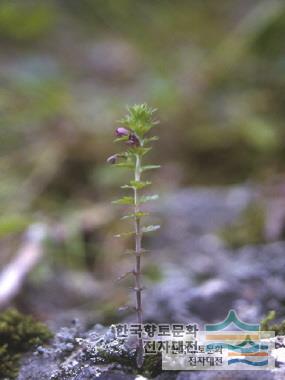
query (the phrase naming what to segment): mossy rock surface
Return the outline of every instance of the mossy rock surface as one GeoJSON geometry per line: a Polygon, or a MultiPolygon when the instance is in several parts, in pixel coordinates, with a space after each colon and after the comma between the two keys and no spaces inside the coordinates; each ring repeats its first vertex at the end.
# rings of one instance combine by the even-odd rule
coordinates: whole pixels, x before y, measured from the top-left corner
{"type": "MultiPolygon", "coordinates": [[[[256,380],[256,371],[162,371],[161,366],[161,359],[160,355],[150,355],[145,357],[145,361],[142,368],[138,369],[136,365],[136,357],[135,342],[122,339],[117,339],[112,328],[107,329],[99,325],[94,326],[91,330],[86,332],[81,329],[80,324],[76,323],[67,328],[62,328],[55,336],[51,343],[48,347],[40,347],[34,352],[26,355],[23,361],[17,380],[92,380],[96,379],[105,380],[135,380],[142,376],[146,379],[165,380],[219,380],[223,379],[228,380],[256,380]]],[[[284,372],[282,368],[276,368],[274,372],[268,371],[259,371],[259,378],[263,380],[276,380],[283,379],[284,372]]]]}
{"type": "Polygon", "coordinates": [[[53,336],[47,327],[47,326],[42,323],[35,321],[32,317],[24,315],[13,309],[8,309],[8,310],[0,314],[0,379],[13,379],[18,375],[19,362],[21,355],[35,347],[48,341],[53,336]]]}
{"type": "Polygon", "coordinates": [[[158,376],[161,372],[161,355],[156,355],[146,356],[143,367],[139,369],[136,364],[136,347],[135,342],[129,342],[124,339],[117,339],[115,335],[113,327],[107,328],[97,325],[88,332],[84,332],[79,323],[75,323],[69,327],[60,329],[48,347],[38,347],[36,351],[30,354],[26,355],[23,361],[18,380],[93,380],[94,378],[103,379],[135,379],[139,374],[149,379],[158,376]]]}

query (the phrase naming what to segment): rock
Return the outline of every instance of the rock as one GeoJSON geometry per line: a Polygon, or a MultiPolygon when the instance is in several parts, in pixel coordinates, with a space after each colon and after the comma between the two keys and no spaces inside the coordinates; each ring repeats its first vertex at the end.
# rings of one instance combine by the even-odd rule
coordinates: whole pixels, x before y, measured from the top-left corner
{"type": "MultiPolygon", "coordinates": [[[[139,371],[136,366],[136,351],[135,346],[131,345],[128,341],[121,339],[116,339],[113,327],[107,329],[97,325],[93,329],[83,334],[79,325],[61,329],[55,336],[52,343],[48,348],[40,347],[33,353],[27,355],[23,358],[18,380],[71,380],[116,379],[135,379],[139,371]]],[[[146,358],[142,371],[142,375],[153,376],[157,375],[161,370],[159,369],[160,359],[153,356],[146,358]]]]}
{"type": "Polygon", "coordinates": [[[209,280],[205,283],[199,287],[195,288],[191,293],[189,291],[189,299],[187,303],[187,307],[190,311],[196,315],[202,320],[208,322],[215,322],[220,320],[224,318],[224,317],[233,306],[234,302],[238,297],[238,290],[236,287],[234,282],[229,283],[224,280],[216,278],[209,280]]]}
{"type": "Polygon", "coordinates": [[[277,363],[279,366],[282,365],[284,366],[285,364],[285,349],[284,347],[280,347],[282,348],[279,348],[275,350],[274,349],[273,355],[277,362],[277,363]]]}
{"type": "Polygon", "coordinates": [[[145,299],[149,301],[144,303],[144,308],[145,320],[155,323],[162,323],[166,321],[170,323],[181,321],[182,322],[188,320],[189,314],[186,309],[185,296],[185,291],[189,293],[193,284],[188,274],[172,266],[163,268],[164,274],[163,281],[156,285],[146,289],[145,294],[145,299]]]}
{"type": "Polygon", "coordinates": [[[255,192],[248,187],[231,187],[233,188],[215,189],[197,188],[185,189],[177,191],[173,195],[165,196],[159,204],[152,207],[167,220],[162,232],[167,242],[171,240],[178,241],[183,237],[189,238],[189,234],[197,234],[201,235],[213,232],[225,225],[233,222],[250,203],[254,198],[255,192]]]}

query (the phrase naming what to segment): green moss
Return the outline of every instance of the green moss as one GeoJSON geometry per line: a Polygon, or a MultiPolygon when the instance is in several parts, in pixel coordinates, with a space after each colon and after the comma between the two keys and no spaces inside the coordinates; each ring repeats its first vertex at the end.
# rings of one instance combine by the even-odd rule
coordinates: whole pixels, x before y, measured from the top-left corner
{"type": "Polygon", "coordinates": [[[238,248],[245,245],[252,244],[257,244],[265,242],[264,229],[265,231],[265,214],[262,205],[254,203],[247,208],[240,216],[237,221],[221,230],[220,233],[221,238],[225,241],[228,246],[232,248],[238,248]]]}
{"type": "MultiPolygon", "coordinates": [[[[143,364],[142,368],[137,368],[136,358],[136,354],[135,349],[131,352],[125,349],[122,340],[122,347],[119,343],[116,348],[112,343],[104,343],[96,347],[96,355],[97,359],[100,358],[100,362],[103,360],[105,364],[117,363],[124,367],[124,371],[127,373],[140,374],[148,378],[152,378],[158,376],[162,371],[162,364],[161,351],[153,355],[145,355],[143,364]]],[[[89,354],[93,357],[93,351],[89,354]]]]}
{"type": "Polygon", "coordinates": [[[273,324],[269,323],[276,319],[276,313],[273,309],[272,311],[269,311],[265,318],[260,322],[261,331],[273,331],[277,334],[275,335],[284,335],[285,333],[285,320],[284,320],[279,323],[278,323],[273,324]]]}
{"type": "Polygon", "coordinates": [[[98,350],[100,357],[104,359],[108,363],[113,363],[115,362],[120,364],[124,367],[127,372],[140,374],[148,378],[152,378],[158,376],[162,371],[161,357],[161,353],[154,355],[145,355],[144,362],[142,368],[137,368],[135,355],[133,356],[127,355],[129,354],[124,355],[117,353],[111,353],[103,349],[102,350],[98,350]]]}
{"type": "Polygon", "coordinates": [[[148,378],[152,378],[158,376],[162,371],[162,362],[161,353],[157,353],[159,354],[151,355],[147,355],[145,356],[143,366],[138,372],[144,376],[148,378]]]}
{"type": "Polygon", "coordinates": [[[32,317],[24,315],[13,309],[9,309],[0,314],[0,379],[6,378],[11,379],[15,378],[18,372],[19,360],[22,354],[36,346],[42,344],[50,339],[52,335],[47,326],[42,323],[35,321],[32,317]]]}
{"type": "Polygon", "coordinates": [[[7,378],[12,379],[16,377],[18,372],[18,363],[20,358],[20,354],[11,354],[9,351],[7,344],[2,344],[1,342],[0,349],[0,377],[1,379],[5,379],[7,378]]]}

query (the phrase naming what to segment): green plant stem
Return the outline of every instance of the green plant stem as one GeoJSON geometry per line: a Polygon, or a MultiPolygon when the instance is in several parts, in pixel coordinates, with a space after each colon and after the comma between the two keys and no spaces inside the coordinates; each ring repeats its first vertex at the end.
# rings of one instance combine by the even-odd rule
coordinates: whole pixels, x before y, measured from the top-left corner
{"type": "MultiPolygon", "coordinates": [[[[142,234],[140,221],[140,217],[136,215],[135,220],[135,245],[136,261],[134,275],[135,273],[135,284],[136,300],[137,320],[139,324],[142,324],[143,319],[142,316],[142,297],[141,274],[141,256],[142,234]]],[[[141,367],[143,363],[143,344],[142,337],[138,339],[137,354],[137,363],[138,367],[141,367]]],[[[138,155],[136,155],[135,178],[136,181],[140,181],[141,171],[141,157],[138,155]]],[[[135,214],[140,211],[138,195],[138,190],[134,187],[134,208],[135,214]]]]}

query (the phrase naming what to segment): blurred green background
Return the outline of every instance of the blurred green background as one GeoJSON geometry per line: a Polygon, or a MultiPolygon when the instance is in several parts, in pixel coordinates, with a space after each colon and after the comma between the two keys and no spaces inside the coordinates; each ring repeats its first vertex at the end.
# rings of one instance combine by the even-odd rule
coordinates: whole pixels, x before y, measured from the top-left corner
{"type": "MultiPolygon", "coordinates": [[[[265,183],[283,175],[285,160],[284,150],[285,142],[284,116],[285,88],[285,2],[276,0],[177,0],[90,0],[10,1],[1,0],[0,5],[0,174],[0,232],[2,247],[11,242],[5,240],[24,230],[33,220],[47,220],[55,222],[63,216],[72,222],[75,212],[95,206],[99,202],[110,202],[125,174],[114,170],[106,165],[106,158],[118,148],[113,145],[113,133],[127,106],[144,101],[158,109],[157,117],[161,121],[158,133],[160,137],[150,159],[163,167],[153,180],[159,193],[190,185],[225,185],[250,181],[265,183]]],[[[73,251],[79,257],[82,243],[75,233],[68,249],[71,256],[73,251]]],[[[97,218],[107,218],[104,210],[97,218]]]]}
{"type": "Polygon", "coordinates": [[[154,157],[164,166],[160,181],[167,186],[176,181],[178,185],[234,183],[253,178],[261,181],[283,171],[285,135],[284,122],[285,49],[283,36],[285,32],[285,5],[283,1],[180,0],[175,2],[170,0],[148,1],[127,0],[11,1],[0,1],[0,41],[1,45],[0,72],[1,183],[0,196],[1,214],[41,208],[49,212],[67,206],[72,202],[86,202],[109,197],[105,191],[118,184],[113,171],[105,167],[105,158],[113,152],[112,135],[117,120],[124,114],[126,105],[144,101],[159,109],[161,142],[156,146],[154,157]]]}

